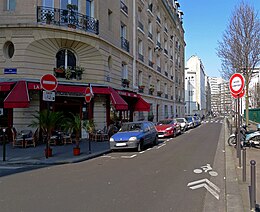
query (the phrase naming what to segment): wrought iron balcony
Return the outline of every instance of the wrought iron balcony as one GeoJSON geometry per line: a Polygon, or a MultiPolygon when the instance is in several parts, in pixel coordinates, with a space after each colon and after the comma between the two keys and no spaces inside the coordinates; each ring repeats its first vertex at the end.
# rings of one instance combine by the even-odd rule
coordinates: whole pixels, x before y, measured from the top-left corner
{"type": "Polygon", "coordinates": [[[148,36],[152,41],[153,37],[153,36],[151,32],[148,32],[148,36]]]}
{"type": "Polygon", "coordinates": [[[120,9],[123,10],[127,15],[128,13],[128,8],[124,2],[122,0],[120,4],[120,9]]]}
{"type": "Polygon", "coordinates": [[[62,26],[66,26],[79,29],[90,32],[95,34],[99,34],[99,21],[92,17],[87,16],[77,12],[78,11],[62,9],[48,7],[38,6],[37,9],[37,22],[39,23],[55,25],[62,26]]]}
{"type": "Polygon", "coordinates": [[[142,61],[143,63],[144,61],[144,56],[142,54],[138,53],[138,59],[142,61]]]}
{"type": "Polygon", "coordinates": [[[121,48],[127,51],[128,53],[129,51],[129,41],[127,40],[123,37],[121,37],[121,48]]]}
{"type": "Polygon", "coordinates": [[[153,67],[154,62],[150,60],[149,59],[148,64],[150,67],[153,67]]]}
{"type": "Polygon", "coordinates": [[[139,21],[138,22],[138,27],[143,31],[144,31],[144,27],[142,23],[139,21]]]}
{"type": "Polygon", "coordinates": [[[157,66],[157,71],[160,72],[161,72],[161,67],[159,66],[157,66]]]}

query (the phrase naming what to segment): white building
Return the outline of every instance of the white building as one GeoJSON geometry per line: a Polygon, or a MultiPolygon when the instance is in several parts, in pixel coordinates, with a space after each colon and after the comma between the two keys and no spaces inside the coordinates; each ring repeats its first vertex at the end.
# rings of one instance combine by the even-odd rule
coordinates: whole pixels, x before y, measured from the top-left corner
{"type": "Polygon", "coordinates": [[[185,72],[185,90],[186,114],[193,114],[198,113],[202,115],[206,115],[206,100],[205,79],[205,75],[204,66],[201,60],[198,56],[194,55],[188,59],[185,72]]]}

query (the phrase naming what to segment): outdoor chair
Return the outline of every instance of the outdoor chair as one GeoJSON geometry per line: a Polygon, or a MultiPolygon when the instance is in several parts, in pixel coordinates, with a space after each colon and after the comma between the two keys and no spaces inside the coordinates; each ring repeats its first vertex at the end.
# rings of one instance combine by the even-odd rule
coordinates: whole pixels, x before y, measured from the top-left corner
{"type": "Polygon", "coordinates": [[[17,146],[19,147],[23,147],[24,145],[23,138],[22,136],[17,134],[17,132],[15,128],[11,128],[12,140],[12,144],[13,148],[17,146]]]}
{"type": "Polygon", "coordinates": [[[71,145],[73,143],[72,138],[72,133],[71,132],[67,132],[62,135],[63,143],[66,144],[70,143],[71,145]]]}
{"type": "Polygon", "coordinates": [[[25,148],[29,146],[31,146],[35,147],[39,139],[39,132],[38,128],[37,128],[34,133],[31,137],[25,138],[25,148]]]}

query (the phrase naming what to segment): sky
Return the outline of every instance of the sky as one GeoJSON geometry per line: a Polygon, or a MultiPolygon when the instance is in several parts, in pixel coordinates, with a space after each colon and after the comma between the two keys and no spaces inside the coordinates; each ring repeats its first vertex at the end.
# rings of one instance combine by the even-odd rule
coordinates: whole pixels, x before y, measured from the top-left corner
{"type": "MultiPolygon", "coordinates": [[[[185,63],[193,55],[197,55],[201,60],[204,66],[205,72],[207,76],[214,77],[221,77],[221,60],[217,55],[218,41],[221,42],[223,41],[223,33],[227,28],[232,14],[241,2],[241,0],[178,0],[180,7],[179,9],[183,11],[183,25],[185,32],[185,40],[186,44],[185,51],[185,63]]],[[[254,7],[254,9],[258,14],[260,19],[260,0],[244,0],[244,2],[254,7]]]]}

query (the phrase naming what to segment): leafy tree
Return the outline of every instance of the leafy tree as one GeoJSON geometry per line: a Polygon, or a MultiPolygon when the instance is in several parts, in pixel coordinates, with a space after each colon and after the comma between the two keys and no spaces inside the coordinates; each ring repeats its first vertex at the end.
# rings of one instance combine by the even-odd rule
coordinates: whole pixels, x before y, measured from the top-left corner
{"type": "Polygon", "coordinates": [[[231,17],[227,28],[223,34],[223,41],[219,42],[219,46],[217,50],[217,54],[221,59],[222,65],[222,69],[221,73],[223,78],[229,79],[231,75],[237,72],[243,73],[245,78],[245,82],[246,108],[246,119],[248,125],[248,112],[249,98],[248,91],[249,85],[253,72],[260,61],[260,22],[258,17],[258,13],[254,9],[254,8],[247,4],[243,2],[234,10],[231,17]]]}

